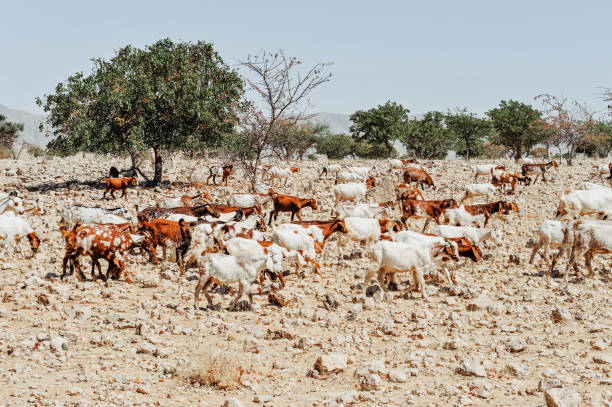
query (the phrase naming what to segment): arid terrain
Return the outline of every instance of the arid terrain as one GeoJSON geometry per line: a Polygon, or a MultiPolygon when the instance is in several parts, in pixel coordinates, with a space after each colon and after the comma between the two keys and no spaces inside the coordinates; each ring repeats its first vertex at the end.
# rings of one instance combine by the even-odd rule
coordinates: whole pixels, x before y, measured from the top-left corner
{"type": "MultiPolygon", "coordinates": [[[[399,291],[364,295],[363,275],[375,265],[364,255],[366,248],[352,244],[353,255],[339,260],[334,236],[318,258],[324,278],[315,275],[309,267],[303,280],[292,273],[286,277],[287,286],[279,292],[290,302],[282,308],[269,303],[267,294],[255,296],[253,311],[228,312],[231,295],[213,294],[221,310],[192,309],[197,270],[191,268],[180,282],[177,265],[171,262],[166,272],[140,255],[131,255],[127,269],[135,276],[134,282],[90,280],[79,283],[74,275],[60,281],[64,241],[58,229],[58,210],[70,204],[129,208],[135,222],[137,205],[141,208],[155,204],[156,190],[138,187],[128,191],[128,199],[102,200],[102,184],[94,182],[107,175],[109,166],[129,167],[128,160],[80,154],[74,157],[0,161],[0,191],[18,189],[27,209],[37,203],[46,213],[28,218],[43,243],[35,257],[23,259],[17,251],[0,260],[0,405],[132,406],[136,405],[185,406],[334,406],[347,405],[380,406],[546,406],[545,391],[557,387],[578,392],[584,406],[612,406],[612,288],[611,259],[605,255],[595,256],[596,278],[571,275],[568,290],[559,275],[545,276],[546,266],[537,255],[535,265],[528,265],[535,229],[544,220],[553,218],[561,192],[589,179],[597,183],[592,166],[600,161],[585,160],[547,172],[549,183],[517,187],[516,194],[497,197],[517,202],[521,212],[491,221],[505,233],[503,246],[481,245],[485,260],[475,264],[467,263],[455,270],[461,294],[450,293],[446,283],[429,282],[425,287],[431,298],[426,303],[418,292],[408,294],[409,276],[399,276],[399,291]],[[218,372],[220,379],[211,387],[205,381],[218,372]],[[340,371],[325,374],[325,367],[340,371]],[[18,167],[23,175],[11,174],[18,167]]],[[[165,167],[164,194],[194,194],[206,188],[217,202],[224,202],[230,192],[248,190],[241,172],[233,173],[228,187],[204,186],[210,162],[179,159],[165,167]]],[[[319,170],[327,161],[292,162],[302,170],[285,187],[275,186],[278,192],[318,199],[319,211],[303,210],[304,219],[329,219],[332,206],[331,179],[317,181],[319,170]]],[[[459,161],[437,161],[429,171],[438,188],[424,193],[425,199],[462,198],[465,183],[474,182],[469,163],[459,161]]],[[[394,199],[393,182],[400,178],[389,174],[387,161],[351,161],[351,165],[372,165],[379,184],[369,195],[370,203],[394,199]]],[[[412,230],[421,230],[423,220],[408,222],[412,230]]],[[[567,259],[563,258],[556,270],[564,271],[567,259]]],[[[266,292],[279,284],[267,280],[266,292]]],[[[277,223],[288,221],[288,214],[281,214],[277,223]]],[[[520,172],[518,164],[508,161],[509,167],[520,172]]],[[[86,260],[86,275],[90,278],[90,265],[86,260]]]]}

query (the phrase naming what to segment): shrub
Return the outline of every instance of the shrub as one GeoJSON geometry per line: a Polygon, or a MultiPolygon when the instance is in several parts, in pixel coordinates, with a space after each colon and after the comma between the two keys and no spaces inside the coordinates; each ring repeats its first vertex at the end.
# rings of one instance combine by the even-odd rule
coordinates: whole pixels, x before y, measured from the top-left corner
{"type": "Polygon", "coordinates": [[[496,144],[493,144],[487,141],[483,143],[484,145],[484,154],[486,158],[491,159],[497,159],[504,158],[506,155],[506,150],[504,146],[496,144]]]}
{"type": "Polygon", "coordinates": [[[36,158],[38,158],[43,156],[46,154],[46,150],[43,148],[39,146],[31,146],[27,148],[27,153],[32,156],[36,158]]]}
{"type": "Polygon", "coordinates": [[[185,375],[190,384],[219,389],[230,389],[235,387],[240,383],[239,381],[243,371],[235,357],[228,352],[214,351],[204,351],[193,358],[190,370],[185,375]]]}
{"type": "Polygon", "coordinates": [[[547,149],[544,147],[539,147],[532,150],[531,151],[531,155],[539,158],[546,157],[548,153],[547,149]]]}
{"type": "Polygon", "coordinates": [[[13,158],[11,151],[6,147],[2,146],[0,146],[0,159],[6,159],[13,158]]]}
{"type": "Polygon", "coordinates": [[[316,147],[318,153],[327,155],[328,159],[341,159],[352,153],[354,141],[349,136],[342,134],[337,134],[321,137],[318,141],[316,147]]]}

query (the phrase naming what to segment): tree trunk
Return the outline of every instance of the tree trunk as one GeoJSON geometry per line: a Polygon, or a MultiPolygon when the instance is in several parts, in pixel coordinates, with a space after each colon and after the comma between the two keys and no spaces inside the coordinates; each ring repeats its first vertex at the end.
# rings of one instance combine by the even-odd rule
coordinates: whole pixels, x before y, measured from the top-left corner
{"type": "Polygon", "coordinates": [[[522,142],[518,142],[516,146],[515,159],[515,161],[519,161],[522,157],[522,142]]]}
{"type": "Polygon", "coordinates": [[[573,162],[573,157],[575,148],[573,144],[570,144],[570,148],[568,152],[568,155],[567,162],[569,166],[572,166],[573,162]]]}
{"type": "Polygon", "coordinates": [[[161,184],[162,178],[162,174],[163,166],[161,152],[158,148],[154,148],[154,171],[153,186],[157,186],[161,184]]]}
{"type": "Polygon", "coordinates": [[[389,158],[392,158],[393,146],[392,144],[387,141],[385,143],[389,153],[389,158]]]}

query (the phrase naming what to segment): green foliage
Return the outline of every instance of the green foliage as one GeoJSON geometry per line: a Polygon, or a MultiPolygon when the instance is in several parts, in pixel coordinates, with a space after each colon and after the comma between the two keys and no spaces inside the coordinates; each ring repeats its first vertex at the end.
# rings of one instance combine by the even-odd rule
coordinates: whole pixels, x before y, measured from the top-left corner
{"type": "Polygon", "coordinates": [[[540,112],[529,105],[513,100],[506,101],[502,100],[497,108],[492,109],[486,113],[490,119],[495,132],[491,135],[490,139],[493,144],[499,144],[504,146],[511,151],[515,159],[520,159],[524,150],[529,150],[535,145],[544,140],[546,136],[540,112]]]}
{"type": "Polygon", "coordinates": [[[23,131],[24,127],[22,123],[17,123],[7,122],[5,116],[0,114],[0,146],[10,150],[10,149],[14,144],[17,139],[19,131],[23,131]]]}
{"type": "Polygon", "coordinates": [[[316,149],[318,153],[327,155],[328,158],[333,159],[341,159],[351,154],[352,154],[354,141],[348,136],[344,134],[336,134],[334,135],[324,136],[319,139],[316,145],[316,149]]]}
{"type": "Polygon", "coordinates": [[[488,120],[480,118],[472,113],[468,113],[466,109],[461,109],[453,113],[449,112],[445,118],[445,123],[455,141],[455,151],[467,159],[471,157],[481,156],[484,152],[483,139],[489,137],[491,130],[491,124],[488,120]]]}
{"type": "Polygon", "coordinates": [[[163,39],[141,50],[128,45],[120,50],[111,60],[93,59],[94,68],[90,76],[80,73],[70,76],[66,81],[57,85],[55,93],[36,100],[49,114],[47,121],[55,139],[48,145],[53,152],[67,154],[77,151],[91,151],[101,153],[117,153],[138,151],[153,148],[157,159],[154,183],[160,183],[162,170],[161,150],[190,150],[220,145],[226,135],[232,133],[237,120],[237,108],[243,92],[243,83],[238,74],[227,66],[209,43],[175,43],[168,39],[163,39]]]}
{"type": "Polygon", "coordinates": [[[376,143],[354,142],[352,146],[352,154],[357,157],[369,159],[378,159],[392,157],[397,157],[397,152],[393,146],[390,154],[388,148],[384,143],[376,143]]]}
{"type": "Polygon", "coordinates": [[[453,134],[447,128],[444,123],[445,117],[443,113],[437,111],[433,111],[425,114],[422,119],[413,119],[404,125],[404,130],[401,135],[401,140],[409,153],[419,158],[436,159],[440,159],[446,157],[448,150],[453,148],[454,144],[453,134]]]}
{"type": "Polygon", "coordinates": [[[601,121],[594,124],[592,132],[583,139],[579,144],[576,151],[584,153],[590,156],[596,155],[600,157],[606,157],[612,150],[612,122],[607,122],[601,121]]]}
{"type": "Polygon", "coordinates": [[[32,145],[27,148],[27,153],[32,156],[36,158],[42,157],[46,155],[46,151],[44,148],[37,146],[32,145]]]}
{"type": "Polygon", "coordinates": [[[292,126],[282,127],[279,132],[273,136],[270,142],[270,147],[277,157],[284,160],[288,160],[296,158],[303,159],[304,156],[308,149],[315,146],[323,134],[327,133],[329,127],[325,124],[308,124],[302,125],[297,124],[292,126]]]}
{"type": "Polygon", "coordinates": [[[373,144],[384,144],[387,149],[388,156],[391,156],[393,151],[393,142],[400,138],[408,119],[409,110],[398,104],[388,101],[385,105],[381,105],[366,111],[359,110],[351,115],[350,119],[353,123],[350,128],[352,137],[357,141],[361,141],[373,144]]]}

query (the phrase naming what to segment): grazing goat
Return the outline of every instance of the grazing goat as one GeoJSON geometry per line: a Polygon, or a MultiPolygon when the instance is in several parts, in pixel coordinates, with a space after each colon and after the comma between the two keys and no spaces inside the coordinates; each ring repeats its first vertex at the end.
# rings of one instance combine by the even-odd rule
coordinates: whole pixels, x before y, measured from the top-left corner
{"type": "MultiPolygon", "coordinates": [[[[433,250],[438,248],[440,246],[446,246],[450,247],[453,253],[452,259],[456,261],[459,257],[458,246],[455,242],[445,240],[443,237],[427,235],[412,231],[405,230],[391,235],[393,242],[401,242],[415,246],[422,246],[427,248],[433,256],[433,250]]],[[[454,283],[456,283],[454,276],[452,276],[444,265],[447,259],[444,257],[437,257],[434,262],[439,263],[442,269],[444,277],[445,277],[451,289],[454,290],[454,283]]],[[[393,279],[393,274],[391,274],[391,282],[393,279]]]]}
{"type": "Polygon", "coordinates": [[[162,262],[162,269],[165,269],[166,255],[167,247],[172,245],[175,249],[176,255],[176,261],[179,267],[182,276],[184,273],[184,257],[189,247],[191,240],[191,228],[196,225],[190,222],[188,223],[182,219],[177,222],[165,219],[156,219],[149,222],[145,221],[140,224],[139,233],[147,235],[150,239],[154,254],[160,245],[163,253],[162,262]]]}
{"type": "Polygon", "coordinates": [[[198,309],[199,292],[203,290],[208,302],[209,307],[214,309],[215,306],[209,293],[208,288],[212,283],[221,284],[239,283],[239,290],[237,295],[230,305],[231,310],[246,291],[248,295],[251,305],[253,301],[250,289],[250,284],[265,268],[273,269],[272,262],[269,256],[252,256],[246,255],[235,256],[218,253],[208,253],[198,259],[199,277],[194,294],[194,309],[198,309]]]}
{"type": "Polygon", "coordinates": [[[389,173],[393,173],[391,172],[395,169],[403,169],[404,167],[404,163],[401,161],[403,160],[395,159],[389,159],[389,173]]]}
{"type": "Polygon", "coordinates": [[[405,184],[396,185],[396,199],[398,203],[404,200],[415,200],[417,199],[424,200],[423,196],[419,189],[405,184]]]}
{"type": "Polygon", "coordinates": [[[603,189],[599,188],[590,190],[577,190],[561,195],[555,217],[558,220],[573,213],[577,214],[580,216],[588,214],[597,214],[603,216],[612,213],[612,189],[603,189]]]}
{"type": "Polygon", "coordinates": [[[367,179],[369,174],[372,169],[371,167],[347,167],[346,170],[347,172],[356,174],[362,177],[362,179],[367,179]]]}
{"type": "MultiPolygon", "coordinates": [[[[322,243],[316,242],[311,233],[302,227],[302,230],[295,228],[285,228],[279,227],[274,230],[272,238],[273,242],[289,250],[296,250],[302,255],[305,261],[313,264],[315,272],[321,276],[319,264],[315,261],[316,253],[322,251],[322,243]]],[[[301,264],[297,264],[299,274],[301,274],[301,264]]]]}
{"type": "Polygon", "coordinates": [[[23,218],[9,214],[0,215],[0,239],[3,243],[5,248],[5,254],[1,257],[5,258],[7,245],[11,241],[19,248],[21,255],[25,257],[23,247],[20,243],[20,241],[24,236],[28,239],[34,256],[39,248],[40,241],[36,234],[27,221],[23,218]]]}
{"type": "MultiPolygon", "coordinates": [[[[334,185],[331,189],[335,199],[334,206],[335,208],[339,202],[344,201],[350,201],[354,200],[358,203],[365,198],[370,188],[377,186],[376,185],[376,179],[372,177],[367,179],[365,183],[350,183],[334,185]]],[[[334,209],[332,207],[332,214],[334,209]]]]}
{"type": "Polygon", "coordinates": [[[198,200],[201,199],[207,201],[208,203],[212,202],[212,198],[208,192],[205,191],[193,196],[184,196],[176,197],[161,195],[163,199],[161,202],[156,200],[157,207],[166,208],[189,207],[196,206],[198,200]]]}
{"type": "Polygon", "coordinates": [[[495,229],[483,229],[466,226],[435,225],[434,225],[430,230],[430,232],[445,238],[457,238],[464,237],[468,239],[472,244],[476,245],[489,240],[494,241],[499,246],[503,244],[503,235],[502,231],[495,229]]]}
{"type": "Polygon", "coordinates": [[[525,176],[531,175],[535,175],[534,184],[536,183],[539,176],[541,176],[543,183],[547,183],[545,176],[546,171],[552,166],[558,169],[558,163],[555,161],[551,161],[545,164],[523,164],[521,167],[522,175],[525,176]]]}
{"type": "Polygon", "coordinates": [[[10,211],[16,214],[23,215],[25,211],[23,203],[21,199],[17,195],[16,191],[10,194],[0,193],[0,215],[10,211]]]}
{"type": "Polygon", "coordinates": [[[354,173],[346,171],[340,171],[336,176],[335,184],[345,183],[352,182],[363,182],[367,179],[364,177],[359,174],[354,173]]]}
{"type": "Polygon", "coordinates": [[[124,177],[122,178],[103,178],[103,182],[105,183],[105,187],[102,199],[105,199],[107,193],[110,191],[110,195],[112,199],[116,199],[114,195],[114,191],[121,190],[122,192],[121,198],[127,199],[127,188],[130,186],[137,186],[137,177],[124,177]]]}
{"type": "Polygon", "coordinates": [[[441,216],[447,208],[453,207],[457,205],[456,201],[453,199],[439,200],[433,200],[427,201],[412,199],[414,200],[406,200],[402,201],[402,222],[406,225],[407,220],[410,218],[426,218],[426,220],[423,229],[424,231],[431,218],[433,219],[437,225],[441,223],[441,216]]]}
{"type": "Polygon", "coordinates": [[[261,207],[265,205],[269,202],[271,202],[270,191],[268,188],[268,193],[261,193],[256,194],[244,193],[239,193],[233,194],[229,197],[228,201],[228,205],[231,206],[243,208],[256,207],[261,207]]]}
{"type": "Polygon", "coordinates": [[[404,181],[407,185],[411,185],[413,181],[419,187],[423,190],[423,185],[427,185],[429,188],[436,189],[436,187],[431,176],[424,170],[410,167],[405,169],[403,176],[404,181]]]}
{"type": "Polygon", "coordinates": [[[486,200],[487,204],[492,197],[493,198],[497,189],[495,186],[490,183],[486,183],[482,184],[468,184],[465,186],[466,191],[459,204],[463,204],[465,201],[477,196],[486,196],[486,200]]]}
{"type": "Polygon", "coordinates": [[[230,176],[233,169],[233,164],[227,164],[229,165],[224,165],[220,167],[216,167],[214,166],[209,168],[209,175],[207,178],[206,182],[207,186],[211,177],[213,179],[213,183],[216,187],[216,177],[222,177],[221,184],[225,183],[227,185],[230,176]]]}
{"type": "MultiPolygon", "coordinates": [[[[151,221],[155,219],[162,218],[169,216],[172,214],[180,214],[198,217],[211,216],[214,218],[219,218],[220,214],[216,211],[215,206],[209,203],[205,203],[205,204],[193,207],[164,208],[154,207],[148,207],[138,212],[138,213],[137,217],[139,225],[145,221],[151,221]]],[[[136,205],[136,210],[138,211],[138,207],[136,205]]]]}
{"type": "Polygon", "coordinates": [[[303,207],[309,207],[313,210],[318,210],[318,207],[316,199],[306,198],[300,198],[293,196],[274,193],[271,196],[273,203],[273,210],[270,212],[269,225],[271,225],[274,218],[276,222],[279,212],[291,212],[291,221],[293,221],[295,216],[297,216],[298,220],[302,221],[300,213],[303,207]]]}
{"type": "Polygon", "coordinates": [[[605,175],[612,176],[612,174],[610,170],[610,168],[612,165],[608,164],[599,164],[592,167],[597,169],[597,173],[599,176],[600,180],[604,181],[603,180],[603,175],[605,175]]]}
{"type": "MultiPolygon", "coordinates": [[[[105,279],[111,276],[118,280],[126,267],[125,262],[127,252],[136,247],[141,247],[151,253],[152,248],[146,236],[129,234],[119,231],[115,225],[105,225],[93,224],[81,226],[77,223],[70,231],[66,230],[64,225],[60,225],[60,230],[66,241],[66,253],[63,260],[62,280],[66,274],[66,266],[69,259],[76,267],[78,281],[83,281],[85,277],[81,269],[79,261],[79,256],[90,256],[92,260],[92,276],[96,275],[94,270],[97,266],[99,278],[105,279]],[[99,259],[105,259],[109,264],[106,276],[102,275],[99,259]]],[[[128,275],[125,281],[132,282],[128,275]]]]}
{"type": "Polygon", "coordinates": [[[88,207],[77,205],[72,205],[66,207],[60,211],[61,218],[60,223],[70,227],[76,223],[79,222],[83,224],[95,223],[106,224],[121,224],[129,222],[129,211],[125,208],[115,208],[109,209],[97,207],[88,207]]]}
{"type": "Polygon", "coordinates": [[[300,168],[295,167],[285,168],[280,168],[274,167],[270,169],[269,173],[271,177],[271,182],[273,186],[274,184],[274,180],[278,178],[279,179],[285,179],[285,181],[284,185],[286,186],[288,180],[291,175],[291,174],[300,172],[300,168]]]}
{"type": "Polygon", "coordinates": [[[379,215],[383,214],[387,217],[391,217],[391,210],[394,206],[392,202],[387,202],[380,204],[357,204],[353,205],[347,204],[341,204],[336,207],[337,217],[342,218],[350,217],[373,218],[379,215]]]}
{"type": "Polygon", "coordinates": [[[375,274],[379,274],[377,278],[381,287],[386,291],[386,284],[384,284],[384,278],[386,274],[392,274],[400,272],[412,272],[413,278],[413,284],[412,288],[416,288],[417,284],[420,286],[424,301],[428,299],[423,275],[425,271],[435,265],[434,260],[442,256],[454,256],[453,248],[447,245],[435,246],[431,249],[424,246],[416,246],[400,242],[393,242],[382,240],[374,245],[374,247],[368,252],[368,256],[377,263],[377,268],[368,271],[364,279],[364,287],[368,287],[369,282],[371,281],[375,274]]]}
{"type": "Polygon", "coordinates": [[[320,174],[319,173],[319,178],[321,178],[324,174],[326,178],[328,174],[335,174],[337,175],[342,167],[338,164],[332,164],[330,165],[322,168],[322,170],[320,174]]]}
{"type": "MultiPolygon", "coordinates": [[[[578,274],[580,271],[576,262],[579,257],[584,255],[585,259],[585,265],[589,272],[588,276],[594,276],[594,271],[591,263],[594,254],[608,254],[612,253],[612,222],[608,221],[577,221],[571,226],[566,227],[564,231],[564,239],[563,244],[567,243],[571,245],[571,251],[564,277],[566,286],[568,285],[568,274],[571,265],[578,274]]],[[[563,252],[561,249],[556,256],[549,270],[549,276],[556,262],[556,261],[563,252]]]]}
{"type": "Polygon", "coordinates": [[[337,244],[340,258],[342,258],[344,254],[344,250],[348,241],[363,242],[366,244],[378,241],[380,239],[381,233],[384,233],[391,229],[397,230],[398,228],[395,222],[389,220],[368,218],[348,217],[344,219],[347,231],[348,232],[338,237],[337,244]]]}
{"type": "Polygon", "coordinates": [[[550,261],[548,255],[548,249],[551,247],[559,247],[563,241],[563,228],[564,226],[562,222],[554,220],[545,220],[539,227],[537,231],[537,240],[533,249],[529,260],[529,264],[533,264],[533,260],[540,249],[543,249],[542,257],[549,265],[550,261]]]}
{"type": "Polygon", "coordinates": [[[492,170],[502,170],[506,171],[507,168],[505,164],[501,165],[493,164],[480,164],[472,167],[472,170],[474,174],[474,180],[476,181],[478,178],[478,176],[488,176],[492,170]]]}

